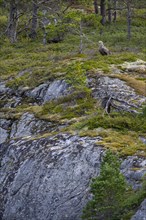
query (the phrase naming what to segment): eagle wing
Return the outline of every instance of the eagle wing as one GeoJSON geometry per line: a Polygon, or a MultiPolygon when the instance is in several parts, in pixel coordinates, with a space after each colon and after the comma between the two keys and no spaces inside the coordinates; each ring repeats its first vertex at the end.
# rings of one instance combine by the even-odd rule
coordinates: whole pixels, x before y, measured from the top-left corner
{"type": "Polygon", "coordinates": [[[99,51],[102,55],[106,55],[110,54],[110,52],[107,48],[103,46],[104,47],[100,47],[99,50],[99,51]]]}

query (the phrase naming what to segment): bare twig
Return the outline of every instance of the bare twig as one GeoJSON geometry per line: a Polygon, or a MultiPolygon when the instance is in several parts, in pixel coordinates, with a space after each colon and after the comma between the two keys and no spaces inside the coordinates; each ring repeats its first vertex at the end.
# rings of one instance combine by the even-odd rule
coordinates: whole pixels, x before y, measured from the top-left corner
{"type": "Polygon", "coordinates": [[[107,97],[105,97],[102,102],[102,106],[105,110],[106,113],[109,114],[111,110],[111,106],[112,107],[117,110],[121,112],[121,111],[125,111],[131,113],[138,113],[138,111],[131,109],[130,108],[130,107],[135,108],[139,108],[139,106],[134,104],[132,104],[128,102],[121,100],[117,98],[114,98],[111,96],[107,97]],[[112,101],[115,101],[119,103],[119,104],[116,104],[112,101]],[[124,106],[120,104],[122,104],[126,105],[124,106]]]}

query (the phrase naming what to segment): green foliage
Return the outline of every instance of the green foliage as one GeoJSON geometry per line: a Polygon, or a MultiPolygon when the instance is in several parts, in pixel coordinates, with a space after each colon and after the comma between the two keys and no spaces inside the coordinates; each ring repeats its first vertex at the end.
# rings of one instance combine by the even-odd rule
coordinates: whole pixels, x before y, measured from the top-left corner
{"type": "Polygon", "coordinates": [[[86,81],[87,79],[85,73],[86,73],[85,70],[82,65],[82,62],[75,62],[71,63],[71,64],[67,66],[66,71],[66,78],[67,82],[71,84],[75,87],[78,88],[78,87],[82,87],[82,86],[86,87],[86,81]]]}
{"type": "Polygon", "coordinates": [[[106,129],[108,128],[112,128],[118,130],[124,131],[128,130],[140,132],[145,132],[146,130],[146,122],[145,118],[141,115],[134,116],[128,113],[126,113],[122,115],[119,113],[120,114],[111,113],[110,116],[105,114],[106,115],[101,114],[100,110],[99,113],[97,116],[92,117],[85,122],[84,122],[79,125],[77,125],[81,128],[85,127],[83,126],[88,126],[89,129],[93,129],[95,128],[102,127],[106,129]]]}
{"type": "Polygon", "coordinates": [[[24,73],[26,74],[20,77],[16,77],[16,78],[12,80],[7,83],[7,86],[10,87],[14,89],[16,89],[20,86],[28,86],[28,83],[27,83],[29,80],[29,73],[24,73]]]}
{"type": "Polygon", "coordinates": [[[92,179],[91,188],[92,198],[87,204],[83,211],[82,219],[90,220],[94,219],[103,220],[101,219],[112,220],[119,220],[123,219],[125,220],[129,220],[146,196],[146,176],[144,176],[142,182],[142,186],[139,190],[135,191],[127,184],[124,176],[120,172],[120,163],[118,157],[111,152],[112,151],[107,151],[105,155],[101,164],[101,168],[100,175],[97,177],[92,179]]]}
{"type": "Polygon", "coordinates": [[[78,25],[81,20],[83,15],[83,13],[81,11],[77,10],[71,10],[67,12],[64,17],[64,21],[69,24],[73,24],[74,22],[75,26],[78,22],[78,25]]]}
{"type": "Polygon", "coordinates": [[[121,219],[127,220],[131,219],[131,216],[135,213],[137,209],[146,197],[146,175],[144,175],[142,179],[142,187],[139,189],[135,191],[131,190],[127,191],[125,200],[123,202],[119,216],[121,216],[121,219]]]}
{"type": "Polygon", "coordinates": [[[82,16],[82,20],[83,24],[87,27],[100,28],[101,28],[101,24],[100,19],[101,21],[100,15],[98,18],[97,15],[93,14],[84,14],[86,15],[82,16]]]}
{"type": "Polygon", "coordinates": [[[89,112],[93,110],[94,106],[94,101],[91,96],[90,94],[90,90],[86,90],[88,91],[77,91],[72,94],[65,97],[63,97],[55,101],[51,101],[47,103],[45,103],[40,114],[42,115],[49,114],[59,114],[62,119],[67,118],[65,119],[69,119],[83,116],[84,115],[89,114],[89,112]]]}
{"type": "Polygon", "coordinates": [[[7,17],[5,15],[1,15],[0,18],[0,28],[1,32],[5,30],[3,29],[6,28],[6,23],[7,25],[6,21],[7,23],[7,17]]]}
{"type": "Polygon", "coordinates": [[[57,42],[55,43],[62,41],[64,38],[65,33],[67,32],[67,27],[65,23],[64,25],[64,23],[60,21],[61,22],[57,22],[57,24],[52,24],[48,25],[48,27],[46,29],[48,34],[47,35],[47,41],[51,43],[52,42],[57,42]]]}
{"type": "Polygon", "coordinates": [[[144,107],[143,108],[143,109],[141,117],[142,117],[146,118],[146,106],[144,107]]]}
{"type": "Polygon", "coordinates": [[[108,150],[106,154],[104,157],[103,161],[101,165],[101,171],[99,177],[97,177],[92,180],[91,187],[91,192],[93,196],[91,200],[87,204],[84,210],[83,211],[83,219],[100,219],[98,220],[104,219],[109,220],[116,219],[118,220],[118,213],[120,210],[121,205],[123,201],[124,195],[125,191],[126,193],[127,185],[124,177],[120,172],[120,164],[116,156],[114,155],[109,151],[108,150]]]}

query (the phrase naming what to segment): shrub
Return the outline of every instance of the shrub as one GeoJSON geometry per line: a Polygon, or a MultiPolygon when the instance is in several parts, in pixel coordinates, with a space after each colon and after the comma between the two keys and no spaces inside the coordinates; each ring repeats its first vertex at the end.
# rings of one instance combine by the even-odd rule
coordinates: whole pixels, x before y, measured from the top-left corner
{"type": "Polygon", "coordinates": [[[57,43],[63,40],[64,38],[64,36],[66,32],[66,25],[61,22],[56,23],[58,24],[52,24],[47,27],[48,34],[47,37],[47,41],[50,43],[57,43]]]}
{"type": "Polygon", "coordinates": [[[106,155],[105,155],[101,164],[101,168],[100,175],[97,177],[92,179],[91,187],[92,199],[88,202],[83,211],[82,219],[90,220],[93,219],[104,220],[102,219],[111,220],[119,220],[123,219],[126,220],[131,219],[131,217],[139,206],[146,196],[146,176],[143,177],[143,181],[142,188],[136,191],[135,191],[127,184],[124,176],[120,172],[120,163],[118,158],[115,154],[114,156],[111,151],[107,151],[106,155]]]}
{"type": "Polygon", "coordinates": [[[83,211],[83,215],[82,218],[85,219],[96,219],[101,220],[103,219],[110,220],[114,219],[115,216],[117,220],[119,220],[118,215],[123,200],[123,196],[126,191],[127,187],[127,185],[124,177],[120,172],[120,164],[118,158],[109,151],[108,150],[106,154],[104,157],[103,161],[101,165],[101,169],[100,176],[93,179],[91,185],[92,200],[89,201],[83,211]]]}
{"type": "Polygon", "coordinates": [[[98,17],[94,14],[87,14],[83,16],[82,19],[83,24],[88,27],[95,27],[93,28],[101,27],[101,22],[100,24],[101,17],[98,17]]]}

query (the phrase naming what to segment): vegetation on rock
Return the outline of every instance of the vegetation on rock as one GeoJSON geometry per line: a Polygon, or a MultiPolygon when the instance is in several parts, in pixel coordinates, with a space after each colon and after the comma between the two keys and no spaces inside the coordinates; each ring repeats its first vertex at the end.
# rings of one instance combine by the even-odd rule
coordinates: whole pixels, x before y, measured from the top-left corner
{"type": "MultiPolygon", "coordinates": [[[[121,0],[114,1],[108,0],[94,1],[82,0],[68,1],[64,0],[60,1],[56,0],[32,1],[0,0],[0,28],[1,32],[0,45],[0,79],[2,82],[0,85],[0,119],[11,120],[6,131],[9,132],[14,121],[16,127],[18,121],[25,112],[30,113],[39,120],[43,120],[47,123],[53,122],[58,129],[50,131],[46,130],[42,133],[33,136],[32,139],[51,136],[54,132],[57,133],[64,131],[76,133],[82,136],[102,137],[98,142],[104,149],[109,149],[116,153],[121,157],[136,155],[143,158],[146,158],[146,146],[140,137],[142,137],[146,140],[146,67],[146,51],[145,44],[146,26],[145,22],[146,16],[146,6],[144,0],[137,1],[121,0]],[[100,88],[99,80],[103,77],[119,79],[119,83],[124,82],[131,90],[131,94],[134,97],[132,101],[133,106],[128,106],[134,113],[123,111],[112,108],[108,115],[101,105],[103,97],[96,93],[100,88]],[[45,102],[42,98],[52,82],[56,80],[65,81],[70,88],[68,94],[62,95],[45,102]],[[98,41],[102,40],[112,53],[105,57],[100,54],[98,50],[98,41]],[[143,64],[142,68],[138,69],[128,69],[125,65],[125,63],[137,62],[137,60],[142,60],[143,64]],[[35,89],[42,85],[41,95],[31,96],[35,89]],[[62,126],[57,127],[58,123],[62,126]]],[[[92,219],[90,215],[95,214],[95,220],[98,215],[100,219],[118,219],[122,218],[128,220],[145,197],[145,182],[140,191],[127,190],[127,185],[123,176],[119,171],[119,163],[116,157],[110,153],[107,153],[102,164],[100,176],[94,179],[91,185],[91,191],[93,195],[93,199],[87,206],[85,213],[85,219],[92,219]],[[125,215],[122,214],[124,209],[125,215]]],[[[119,99],[117,91],[119,88],[112,85],[107,85],[106,89],[108,99],[114,95],[108,88],[114,86],[115,95],[119,99]]],[[[121,100],[125,100],[124,94],[120,96],[121,100]]],[[[11,136],[7,134],[8,139],[11,136]]]]}

